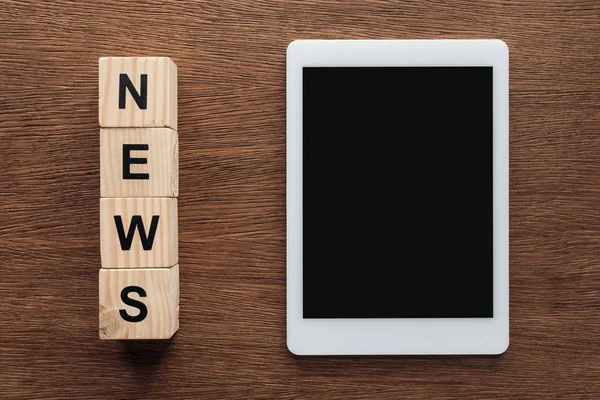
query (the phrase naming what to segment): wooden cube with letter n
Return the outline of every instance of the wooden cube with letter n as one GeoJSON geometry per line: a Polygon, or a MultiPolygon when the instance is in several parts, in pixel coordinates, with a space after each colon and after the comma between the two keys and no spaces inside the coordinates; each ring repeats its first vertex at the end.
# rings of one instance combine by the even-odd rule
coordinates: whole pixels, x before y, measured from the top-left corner
{"type": "Polygon", "coordinates": [[[177,198],[179,193],[178,170],[177,97],[177,72],[175,64],[167,57],[108,57],[99,59],[100,100],[99,113],[100,127],[101,194],[100,205],[100,243],[102,268],[99,275],[100,339],[169,339],[179,328],[179,287],[177,198]]]}
{"type": "Polygon", "coordinates": [[[99,121],[101,127],[167,127],[177,130],[177,69],[173,61],[166,57],[104,57],[99,60],[99,121]]]}

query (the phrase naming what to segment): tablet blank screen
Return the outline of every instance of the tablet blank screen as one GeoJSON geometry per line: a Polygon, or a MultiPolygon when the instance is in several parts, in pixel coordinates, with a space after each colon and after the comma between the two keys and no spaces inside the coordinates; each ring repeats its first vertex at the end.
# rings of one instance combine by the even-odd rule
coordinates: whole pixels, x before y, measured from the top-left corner
{"type": "Polygon", "coordinates": [[[492,189],[492,67],[304,67],[303,76],[303,318],[493,318],[492,189]]]}

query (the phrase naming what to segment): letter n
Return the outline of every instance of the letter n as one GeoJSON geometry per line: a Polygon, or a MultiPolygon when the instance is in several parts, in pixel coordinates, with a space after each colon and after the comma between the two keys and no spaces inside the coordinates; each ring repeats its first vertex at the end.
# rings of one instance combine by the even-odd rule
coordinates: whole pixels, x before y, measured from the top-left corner
{"type": "Polygon", "coordinates": [[[139,94],[127,74],[121,73],[119,79],[119,109],[126,109],[126,90],[128,90],[139,108],[144,110],[147,109],[147,74],[141,74],[140,78],[141,86],[141,90],[139,94]]]}

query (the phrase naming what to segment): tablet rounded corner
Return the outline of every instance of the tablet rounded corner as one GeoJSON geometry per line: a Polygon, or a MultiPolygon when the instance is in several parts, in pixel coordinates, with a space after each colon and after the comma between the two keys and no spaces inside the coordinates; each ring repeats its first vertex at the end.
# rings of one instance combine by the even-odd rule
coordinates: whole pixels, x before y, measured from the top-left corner
{"type": "Polygon", "coordinates": [[[291,53],[295,51],[295,49],[301,45],[302,40],[292,40],[288,45],[286,51],[286,56],[289,57],[291,53]]]}
{"type": "Polygon", "coordinates": [[[291,354],[295,356],[299,356],[303,355],[301,351],[300,351],[298,347],[288,335],[288,337],[286,341],[286,346],[288,350],[291,354]]]}
{"type": "Polygon", "coordinates": [[[505,41],[504,41],[500,39],[494,39],[493,41],[495,45],[498,49],[498,51],[502,52],[508,59],[509,53],[510,51],[508,46],[505,41]]]}
{"type": "Polygon", "coordinates": [[[510,342],[509,336],[507,335],[498,345],[497,347],[492,354],[494,355],[498,355],[498,356],[503,354],[508,350],[510,342]]]}

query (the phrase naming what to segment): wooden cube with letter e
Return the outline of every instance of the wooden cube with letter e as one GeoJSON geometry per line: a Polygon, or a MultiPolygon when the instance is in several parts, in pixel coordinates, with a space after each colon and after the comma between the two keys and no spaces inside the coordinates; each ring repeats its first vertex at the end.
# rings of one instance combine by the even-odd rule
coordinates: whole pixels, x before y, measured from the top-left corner
{"type": "Polygon", "coordinates": [[[178,197],[178,133],[170,128],[102,128],[100,134],[101,160],[100,174],[101,178],[101,197],[131,198],[136,197],[178,197]]]}
{"type": "Polygon", "coordinates": [[[179,283],[177,198],[179,193],[178,170],[177,97],[177,72],[175,64],[167,57],[109,57],[99,59],[99,94],[101,199],[100,204],[100,243],[102,268],[99,275],[100,339],[169,339],[179,328],[179,283]]]}

